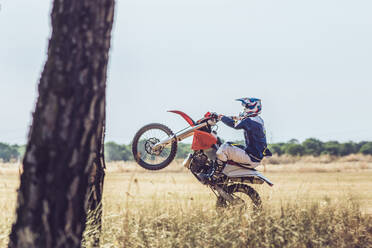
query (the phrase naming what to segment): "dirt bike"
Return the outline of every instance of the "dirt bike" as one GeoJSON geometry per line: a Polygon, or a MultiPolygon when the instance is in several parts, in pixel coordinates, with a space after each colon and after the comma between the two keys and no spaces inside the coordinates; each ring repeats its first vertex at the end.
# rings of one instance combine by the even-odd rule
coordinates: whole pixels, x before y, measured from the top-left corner
{"type": "Polygon", "coordinates": [[[189,154],[183,163],[199,181],[211,188],[217,199],[216,207],[221,208],[232,206],[240,206],[246,208],[250,207],[254,210],[260,209],[261,205],[261,200],[259,195],[256,190],[247,184],[261,184],[266,183],[271,186],[274,184],[255,169],[247,168],[247,165],[229,161],[224,165],[220,165],[216,162],[216,152],[222,144],[221,140],[217,135],[217,127],[218,118],[217,114],[208,112],[204,117],[196,122],[186,114],[180,111],[172,110],[171,112],[180,115],[190,126],[174,134],[166,125],[155,123],[149,124],[143,127],[136,133],[132,143],[132,151],[136,162],[142,167],[149,170],[159,170],[164,168],[170,164],[175,158],[177,150],[177,143],[190,136],[194,136],[191,148],[194,152],[189,154]],[[207,177],[202,177],[199,175],[207,175],[207,177]]]}

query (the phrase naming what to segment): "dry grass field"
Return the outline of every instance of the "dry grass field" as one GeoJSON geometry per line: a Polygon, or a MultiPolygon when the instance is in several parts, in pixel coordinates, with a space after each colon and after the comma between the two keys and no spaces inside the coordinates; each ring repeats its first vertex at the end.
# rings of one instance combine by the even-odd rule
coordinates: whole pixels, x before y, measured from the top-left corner
{"type": "MultiPolygon", "coordinates": [[[[215,197],[209,189],[199,183],[176,162],[164,170],[155,172],[146,171],[132,163],[110,163],[108,166],[104,192],[104,219],[102,247],[372,247],[372,163],[369,158],[340,161],[318,161],[307,158],[285,165],[267,162],[265,167],[259,167],[269,179],[275,183],[274,187],[263,185],[253,186],[260,194],[264,204],[263,210],[258,214],[230,209],[222,212],[215,209],[215,197]]],[[[0,165],[0,247],[6,247],[7,238],[14,216],[16,189],[18,185],[18,170],[14,164],[0,165]]]]}

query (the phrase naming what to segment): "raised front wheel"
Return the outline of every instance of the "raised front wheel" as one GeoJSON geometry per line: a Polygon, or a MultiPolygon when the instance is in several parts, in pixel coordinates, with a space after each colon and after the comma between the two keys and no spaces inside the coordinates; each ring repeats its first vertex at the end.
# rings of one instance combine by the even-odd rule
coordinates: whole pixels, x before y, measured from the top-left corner
{"type": "Polygon", "coordinates": [[[167,145],[162,147],[154,147],[157,143],[170,137],[173,136],[173,132],[166,126],[158,123],[152,123],[154,124],[149,124],[143,127],[136,133],[132,143],[132,150],[135,161],[142,167],[149,170],[159,170],[164,168],[172,162],[175,157],[177,150],[177,142],[173,141],[167,145]]]}

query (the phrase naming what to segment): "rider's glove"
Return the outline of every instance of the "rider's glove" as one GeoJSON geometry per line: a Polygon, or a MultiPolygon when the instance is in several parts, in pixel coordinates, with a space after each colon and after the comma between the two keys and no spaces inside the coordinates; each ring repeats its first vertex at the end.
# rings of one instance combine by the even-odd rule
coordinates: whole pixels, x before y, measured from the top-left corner
{"type": "Polygon", "coordinates": [[[219,116],[216,112],[212,112],[211,115],[211,117],[216,119],[217,121],[219,116]]]}

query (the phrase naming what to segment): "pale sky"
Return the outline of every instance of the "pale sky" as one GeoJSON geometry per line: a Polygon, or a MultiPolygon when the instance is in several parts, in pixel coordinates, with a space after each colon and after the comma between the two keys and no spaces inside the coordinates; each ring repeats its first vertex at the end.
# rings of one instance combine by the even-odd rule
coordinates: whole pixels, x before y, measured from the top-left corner
{"type": "MultiPolygon", "coordinates": [[[[314,0],[310,1],[286,0],[118,0],[117,4],[108,75],[107,104],[107,140],[123,143],[129,143],[138,129],[147,123],[157,122],[169,125],[172,130],[177,131],[185,127],[186,123],[179,117],[165,111],[173,109],[182,110],[195,119],[200,119],[205,112],[210,111],[232,115],[241,111],[241,105],[233,99],[244,97],[262,98],[263,112],[269,142],[280,142],[295,138],[301,141],[309,137],[325,140],[349,141],[372,140],[372,0],[314,0]]],[[[36,88],[46,57],[46,49],[50,31],[50,15],[51,4],[44,0],[0,0],[0,142],[25,144],[36,97],[36,88]]],[[[221,122],[219,135],[226,140],[244,139],[242,133],[226,127],[221,122]]]]}

